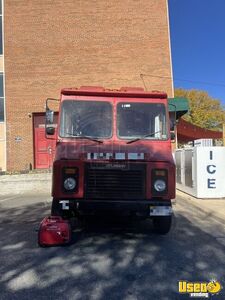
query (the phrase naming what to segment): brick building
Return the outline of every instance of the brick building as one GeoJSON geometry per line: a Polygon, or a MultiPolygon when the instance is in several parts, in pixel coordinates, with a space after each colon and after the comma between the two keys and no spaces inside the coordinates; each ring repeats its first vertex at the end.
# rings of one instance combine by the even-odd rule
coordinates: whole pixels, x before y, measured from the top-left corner
{"type": "MultiPolygon", "coordinates": [[[[45,98],[50,97],[58,98],[61,87],[78,87],[82,85],[96,85],[111,88],[119,88],[123,86],[144,86],[139,74],[148,74],[172,78],[168,13],[167,0],[142,0],[141,2],[132,0],[97,1],[65,0],[30,0],[5,0],[3,12],[4,26],[3,34],[4,38],[2,55],[0,55],[0,73],[5,80],[5,87],[0,94],[2,113],[0,132],[2,136],[0,154],[0,168],[10,170],[26,170],[32,168],[39,167],[36,155],[37,146],[36,142],[38,138],[36,128],[42,128],[44,122],[45,98]],[[5,113],[2,107],[5,102],[5,113]]],[[[145,77],[145,84],[149,90],[163,90],[173,97],[173,80],[156,77],[145,77]]]]}

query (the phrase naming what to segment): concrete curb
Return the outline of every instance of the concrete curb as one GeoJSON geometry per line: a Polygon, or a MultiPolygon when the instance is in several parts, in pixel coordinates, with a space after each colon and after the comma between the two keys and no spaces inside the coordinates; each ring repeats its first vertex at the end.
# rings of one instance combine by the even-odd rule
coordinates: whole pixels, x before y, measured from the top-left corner
{"type": "Polygon", "coordinates": [[[192,206],[193,206],[197,209],[201,210],[206,213],[210,214],[211,217],[219,218],[220,219],[224,222],[225,218],[225,198],[211,199],[199,199],[194,197],[179,190],[177,190],[176,193],[177,197],[180,197],[186,201],[187,201],[191,202],[192,206]]]}
{"type": "Polygon", "coordinates": [[[52,175],[51,173],[43,173],[41,174],[31,174],[9,175],[2,175],[0,178],[0,190],[1,195],[12,195],[25,193],[28,194],[33,194],[37,192],[40,193],[51,193],[51,189],[52,175]]]}

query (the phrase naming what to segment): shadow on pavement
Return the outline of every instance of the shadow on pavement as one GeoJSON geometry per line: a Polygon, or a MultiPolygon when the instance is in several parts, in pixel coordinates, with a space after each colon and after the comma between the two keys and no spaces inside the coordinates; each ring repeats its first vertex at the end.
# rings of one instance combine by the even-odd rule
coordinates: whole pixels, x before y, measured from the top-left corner
{"type": "MultiPolygon", "coordinates": [[[[215,277],[225,286],[225,246],[214,237],[204,232],[181,214],[176,214],[171,232],[165,236],[155,235],[150,221],[140,222],[135,222],[104,220],[91,220],[83,230],[78,230],[73,233],[74,243],[68,247],[39,248],[37,244],[37,231],[39,224],[43,217],[49,214],[49,208],[41,204],[37,204],[18,208],[0,209],[0,232],[1,236],[0,245],[1,264],[0,299],[108,299],[158,299],[162,300],[185,299],[190,299],[188,295],[178,295],[178,280],[197,281],[208,281],[215,277]]],[[[224,298],[224,289],[219,296],[214,296],[214,300],[224,298]]]]}

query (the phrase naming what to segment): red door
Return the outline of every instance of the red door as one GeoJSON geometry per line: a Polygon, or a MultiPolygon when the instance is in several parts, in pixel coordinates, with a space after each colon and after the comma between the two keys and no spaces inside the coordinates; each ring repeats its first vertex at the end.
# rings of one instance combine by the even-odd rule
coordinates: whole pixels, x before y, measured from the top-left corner
{"type": "Polygon", "coordinates": [[[45,128],[34,128],[35,132],[35,143],[34,147],[35,151],[35,168],[37,169],[41,169],[48,168],[52,167],[54,156],[55,154],[56,140],[53,135],[50,140],[45,137],[45,128]]]}

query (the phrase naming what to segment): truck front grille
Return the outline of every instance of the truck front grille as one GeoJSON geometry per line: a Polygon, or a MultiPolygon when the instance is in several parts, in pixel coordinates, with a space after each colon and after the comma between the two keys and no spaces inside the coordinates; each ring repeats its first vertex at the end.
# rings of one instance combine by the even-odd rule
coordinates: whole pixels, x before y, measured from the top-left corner
{"type": "Polygon", "coordinates": [[[90,163],[86,165],[85,178],[85,193],[86,199],[101,199],[130,200],[145,199],[145,185],[146,171],[145,164],[126,164],[120,163],[116,164],[94,163],[90,163]]]}

